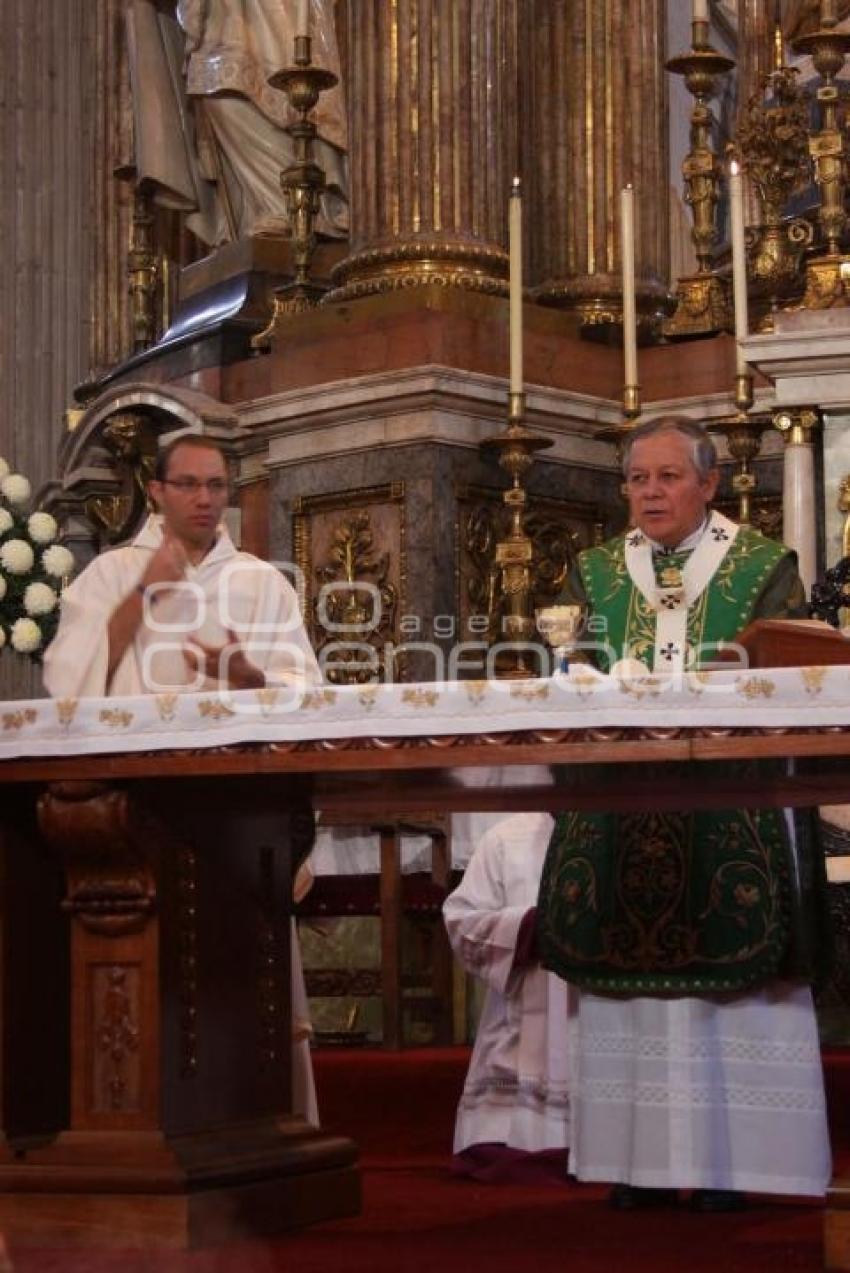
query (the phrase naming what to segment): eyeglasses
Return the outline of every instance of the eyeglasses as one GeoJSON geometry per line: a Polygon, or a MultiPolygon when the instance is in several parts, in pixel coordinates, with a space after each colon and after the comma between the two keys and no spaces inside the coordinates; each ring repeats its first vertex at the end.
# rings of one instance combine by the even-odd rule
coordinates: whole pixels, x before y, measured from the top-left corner
{"type": "Polygon", "coordinates": [[[161,478],[162,484],[169,485],[176,489],[180,494],[188,496],[196,496],[203,490],[207,491],[210,496],[215,497],[225,495],[228,491],[228,483],[226,479],[220,478],[213,478],[205,481],[190,477],[176,479],[161,478]]]}

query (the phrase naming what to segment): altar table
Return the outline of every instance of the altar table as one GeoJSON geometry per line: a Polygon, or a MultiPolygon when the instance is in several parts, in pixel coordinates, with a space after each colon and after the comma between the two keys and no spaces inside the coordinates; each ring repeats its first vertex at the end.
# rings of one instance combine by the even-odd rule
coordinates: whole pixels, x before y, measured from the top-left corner
{"type": "MultiPolygon", "coordinates": [[[[316,688],[290,702],[282,690],[97,700],[40,700],[0,705],[0,810],[4,893],[2,1108],[7,1141],[0,1159],[0,1226],[14,1242],[187,1246],[353,1212],[359,1201],[354,1146],[293,1119],[289,1097],[289,889],[292,867],[310,845],[310,805],[368,823],[427,810],[709,807],[841,803],[850,797],[850,668],[834,667],[692,674],[670,684],[649,673],[625,687],[593,674],[573,680],[316,688]],[[520,785],[509,778],[515,766],[557,766],[553,785],[520,785]],[[499,785],[462,785],[456,771],[498,765],[499,785]]],[[[833,1232],[847,1242],[837,1195],[833,1232]]]]}

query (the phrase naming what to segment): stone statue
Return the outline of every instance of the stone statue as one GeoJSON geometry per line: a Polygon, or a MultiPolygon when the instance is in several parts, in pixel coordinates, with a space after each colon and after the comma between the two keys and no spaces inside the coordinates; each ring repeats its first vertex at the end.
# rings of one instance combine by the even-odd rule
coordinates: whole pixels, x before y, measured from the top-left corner
{"type": "MultiPolygon", "coordinates": [[[[248,235],[285,233],[287,228],[279,173],[294,160],[294,145],[286,127],[294,118],[284,93],[269,86],[267,77],[294,61],[295,0],[175,0],[130,0],[126,14],[131,84],[133,91],[136,179],[160,203],[186,212],[188,228],[209,245],[248,235]]],[[[327,186],[317,227],[321,235],[345,236],[348,226],[345,116],[340,85],[321,96],[315,113],[319,131],[314,157],[325,171],[327,186]]],[[[340,74],[334,19],[334,0],[311,0],[311,29],[314,62],[340,74]]]]}

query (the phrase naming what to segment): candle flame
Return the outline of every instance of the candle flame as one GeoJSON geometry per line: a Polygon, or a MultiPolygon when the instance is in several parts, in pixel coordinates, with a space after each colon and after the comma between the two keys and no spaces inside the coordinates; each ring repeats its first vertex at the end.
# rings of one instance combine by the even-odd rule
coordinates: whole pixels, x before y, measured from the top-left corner
{"type": "Polygon", "coordinates": [[[519,175],[515,175],[512,181],[511,190],[511,197],[519,196],[520,192],[521,182],[519,175]]]}
{"type": "Polygon", "coordinates": [[[733,158],[730,163],[730,171],[733,176],[738,175],[740,168],[739,164],[737,160],[733,158]]]}

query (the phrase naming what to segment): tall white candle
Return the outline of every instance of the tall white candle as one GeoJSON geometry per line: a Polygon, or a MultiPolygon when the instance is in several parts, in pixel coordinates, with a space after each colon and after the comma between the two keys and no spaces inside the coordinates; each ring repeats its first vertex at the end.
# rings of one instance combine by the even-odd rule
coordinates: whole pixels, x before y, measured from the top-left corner
{"type": "Polygon", "coordinates": [[[309,36],[310,32],[309,27],[309,0],[298,0],[297,4],[295,32],[297,36],[309,36]]]}
{"type": "Polygon", "coordinates": [[[695,22],[699,21],[708,23],[709,18],[708,0],[693,0],[692,13],[692,20],[695,22]]]}
{"type": "Polygon", "coordinates": [[[523,392],[523,319],[522,296],[522,202],[519,176],[513,179],[509,204],[509,322],[510,344],[510,393],[519,393],[523,392]]]}
{"type": "Polygon", "coordinates": [[[730,222],[732,258],[734,314],[736,346],[736,376],[748,375],[748,368],[741,342],[747,337],[748,330],[747,267],[743,202],[742,176],[738,162],[731,160],[729,176],[730,204],[730,222]]]}
{"type": "Polygon", "coordinates": [[[629,185],[621,190],[620,213],[622,279],[622,297],[624,364],[624,382],[627,387],[638,385],[637,372],[637,336],[635,278],[634,189],[629,185]]]}

